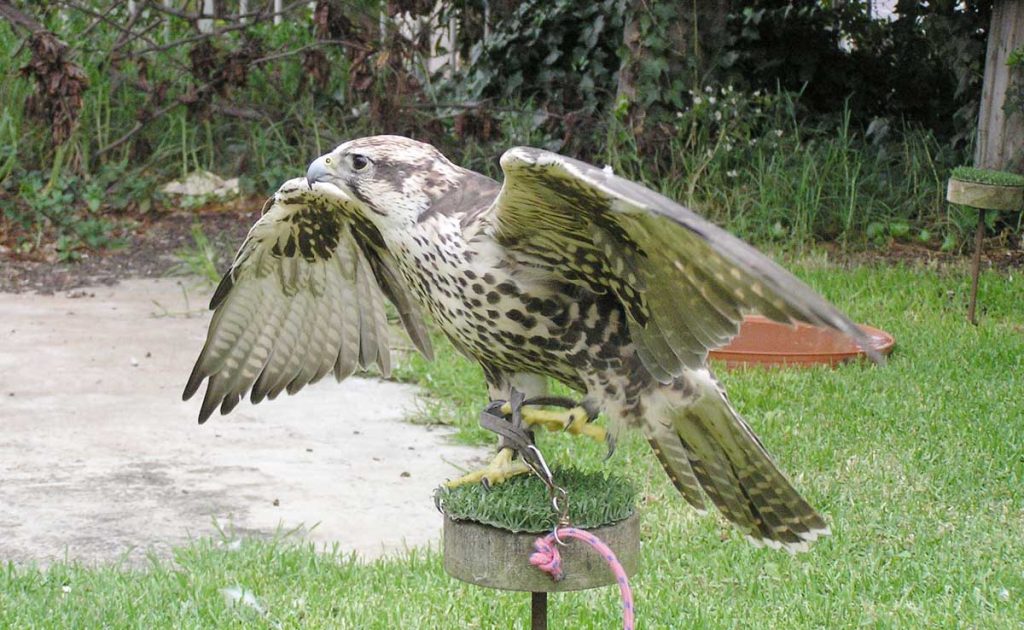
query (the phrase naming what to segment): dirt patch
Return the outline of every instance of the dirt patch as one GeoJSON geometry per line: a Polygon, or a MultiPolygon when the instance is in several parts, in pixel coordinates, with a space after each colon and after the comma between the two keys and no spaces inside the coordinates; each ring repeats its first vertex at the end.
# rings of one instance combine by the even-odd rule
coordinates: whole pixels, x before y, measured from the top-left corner
{"type": "Polygon", "coordinates": [[[259,215],[262,201],[249,200],[233,204],[219,211],[160,213],[146,219],[125,235],[128,242],[124,248],[97,252],[84,252],[80,262],[62,263],[38,258],[17,256],[10,251],[0,254],[0,292],[15,293],[31,291],[47,295],[87,286],[108,286],[127,278],[151,278],[164,277],[173,272],[179,261],[176,253],[194,244],[192,225],[199,225],[220,255],[218,269],[225,270],[230,259],[259,215]],[[254,208],[252,211],[238,211],[238,207],[254,208]]]}
{"type": "MultiPolygon", "coordinates": [[[[828,255],[829,259],[837,264],[848,266],[867,265],[901,265],[940,269],[957,269],[970,264],[972,252],[961,254],[944,252],[929,246],[910,243],[893,242],[884,248],[875,248],[859,251],[845,250],[837,243],[823,243],[819,245],[828,255]]],[[[1024,267],[1024,249],[1007,246],[1004,237],[985,240],[981,260],[983,269],[993,269],[1005,271],[1024,267]]]]}

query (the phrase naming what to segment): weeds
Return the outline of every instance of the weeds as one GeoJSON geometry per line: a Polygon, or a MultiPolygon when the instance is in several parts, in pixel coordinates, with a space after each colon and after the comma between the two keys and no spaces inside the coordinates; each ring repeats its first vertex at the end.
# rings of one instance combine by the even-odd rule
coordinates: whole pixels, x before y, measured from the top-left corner
{"type": "MultiPolygon", "coordinates": [[[[654,148],[639,146],[618,112],[584,127],[597,129],[590,145],[602,147],[596,158],[626,177],[639,180],[698,210],[743,237],[778,248],[801,250],[812,241],[835,240],[849,247],[884,247],[895,239],[954,251],[969,239],[975,217],[945,203],[944,186],[950,170],[966,157],[919,128],[878,121],[865,130],[852,123],[849,109],[833,120],[807,118],[799,94],[757,91],[745,93],[726,86],[693,92],[654,148]]],[[[26,79],[12,75],[0,88],[0,186],[14,201],[5,205],[5,219],[19,226],[19,248],[36,249],[51,239],[72,257],[78,249],[104,245],[102,235],[112,227],[101,218],[119,210],[145,211],[161,199],[153,193],[159,183],[203,168],[221,175],[240,175],[245,194],[267,194],[303,170],[310,159],[347,138],[397,129],[376,129],[343,97],[349,87],[344,72],[336,72],[322,91],[303,90],[303,67],[293,57],[249,68],[245,84],[231,87],[235,102],[259,104],[242,117],[190,112],[186,106],[176,107],[117,145],[137,124],[147,97],[129,84],[142,78],[152,85],[166,84],[181,90],[180,68],[188,62],[183,49],[156,53],[146,67],[126,62],[115,82],[99,55],[82,55],[89,78],[80,125],[68,141],[54,152],[49,146],[50,137],[21,113],[31,86],[26,79]],[[76,207],[75,213],[97,223],[48,230],[58,212],[54,205],[76,207]],[[100,178],[106,188],[102,194],[87,185],[67,185],[72,173],[86,184],[100,178]],[[113,171],[120,177],[116,183],[104,177],[113,171]],[[47,197],[56,188],[60,199],[47,197]]],[[[557,150],[565,139],[548,135],[543,103],[503,103],[486,114],[496,123],[488,141],[458,137],[456,120],[466,109],[437,110],[433,136],[454,161],[500,178],[497,157],[511,145],[531,145],[557,150]]],[[[314,42],[313,34],[299,23],[287,23],[259,34],[271,46],[290,39],[296,48],[314,42]]],[[[0,23],[0,43],[13,50],[18,39],[0,23]]],[[[118,33],[99,27],[90,36],[116,38],[118,33]]],[[[239,45],[230,33],[224,42],[239,45]]]]}
{"type": "Polygon", "coordinates": [[[192,245],[178,250],[175,255],[179,262],[170,270],[172,275],[188,274],[198,276],[213,285],[218,283],[222,275],[219,269],[220,259],[219,255],[220,249],[214,246],[207,237],[200,223],[192,224],[191,231],[193,241],[192,245]]]}
{"type": "Polygon", "coordinates": [[[852,127],[848,111],[832,125],[811,126],[800,122],[798,96],[786,94],[738,93],[727,87],[693,94],[691,108],[677,113],[675,129],[659,164],[663,174],[655,176],[637,160],[627,138],[613,133],[613,140],[626,146],[608,152],[616,169],[632,176],[638,176],[670,196],[699,208],[706,216],[753,240],[800,248],[814,240],[838,240],[848,245],[862,246],[873,240],[867,233],[873,222],[883,225],[885,233],[904,236],[964,231],[961,222],[948,222],[943,192],[947,173],[960,156],[942,148],[930,133],[909,127],[889,142],[875,141],[852,127]]]}
{"type": "Polygon", "coordinates": [[[38,253],[45,242],[54,242],[57,260],[68,262],[80,258],[82,250],[96,250],[116,248],[124,245],[125,240],[116,234],[121,226],[119,222],[102,215],[100,210],[125,209],[118,205],[118,199],[107,199],[106,176],[87,181],[80,177],[65,175],[56,169],[45,182],[41,172],[25,173],[18,179],[16,193],[23,203],[4,205],[2,215],[17,233],[17,250],[22,254],[38,253]]]}

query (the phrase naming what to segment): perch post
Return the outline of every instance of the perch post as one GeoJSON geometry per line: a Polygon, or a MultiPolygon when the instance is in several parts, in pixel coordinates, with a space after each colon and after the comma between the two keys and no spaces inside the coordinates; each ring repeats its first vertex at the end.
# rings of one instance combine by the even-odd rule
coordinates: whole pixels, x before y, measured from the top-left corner
{"type": "Polygon", "coordinates": [[[973,325],[977,325],[976,310],[977,295],[980,271],[981,256],[985,227],[985,211],[979,208],[978,213],[978,219],[975,236],[975,247],[972,260],[972,277],[969,306],[968,311],[968,319],[973,325]]]}
{"type": "MultiPolygon", "coordinates": [[[[560,549],[566,577],[558,582],[529,563],[535,539],[551,532],[555,522],[545,486],[534,476],[522,476],[488,490],[475,486],[439,490],[439,503],[445,515],[443,538],[444,569],[453,577],[476,586],[531,593],[531,629],[547,628],[548,593],[582,590],[617,584],[616,579],[603,559],[584,544],[572,541],[560,549]]],[[[634,508],[636,491],[624,479],[574,471],[555,471],[554,477],[568,492],[573,526],[587,529],[611,547],[627,573],[632,576],[637,568],[639,553],[639,517],[634,508]]]]}
{"type": "Polygon", "coordinates": [[[953,171],[947,187],[947,201],[977,209],[978,221],[975,236],[975,246],[972,263],[972,280],[968,316],[969,321],[973,324],[977,325],[976,306],[981,257],[985,227],[985,210],[1006,211],[1020,209],[1024,203],[1024,177],[1006,172],[975,168],[959,167],[953,171]]]}
{"type": "Polygon", "coordinates": [[[547,630],[547,592],[531,592],[531,630],[547,630]]]}

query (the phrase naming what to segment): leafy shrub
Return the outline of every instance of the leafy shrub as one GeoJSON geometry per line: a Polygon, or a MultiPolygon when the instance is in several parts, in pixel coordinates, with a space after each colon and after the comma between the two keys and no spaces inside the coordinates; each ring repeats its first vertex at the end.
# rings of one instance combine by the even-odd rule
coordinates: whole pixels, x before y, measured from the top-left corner
{"type": "Polygon", "coordinates": [[[116,219],[113,215],[136,211],[150,203],[154,193],[145,188],[148,184],[125,176],[124,165],[109,165],[90,178],[55,170],[47,180],[41,171],[19,171],[4,182],[11,187],[10,193],[17,201],[3,205],[3,217],[17,233],[17,247],[21,254],[39,254],[44,243],[54,242],[57,258],[63,261],[76,261],[84,250],[94,251],[122,246],[125,242],[120,233],[127,224],[123,219],[116,219]]]}
{"type": "Polygon", "coordinates": [[[575,131],[583,137],[613,101],[616,89],[625,5],[624,0],[529,0],[520,4],[494,27],[489,37],[473,44],[462,70],[448,85],[454,99],[476,103],[533,103],[537,110],[553,116],[543,115],[552,139],[545,143],[552,150],[560,150],[565,134],[575,131]],[[582,132],[575,130],[575,126],[583,126],[582,132]]]}
{"type": "Polygon", "coordinates": [[[752,88],[801,92],[801,103],[813,114],[835,114],[847,108],[855,124],[866,126],[873,118],[884,117],[919,124],[946,141],[967,142],[975,127],[992,1],[957,3],[900,1],[895,20],[872,19],[872,3],[792,3],[785,0],[759,0],[729,17],[733,41],[722,57],[730,80],[752,88]]]}

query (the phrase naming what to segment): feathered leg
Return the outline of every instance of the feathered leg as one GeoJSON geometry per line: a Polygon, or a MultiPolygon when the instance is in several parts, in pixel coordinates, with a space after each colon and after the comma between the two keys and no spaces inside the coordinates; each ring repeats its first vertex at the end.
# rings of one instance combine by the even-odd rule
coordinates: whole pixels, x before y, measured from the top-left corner
{"type": "MultiPolygon", "coordinates": [[[[499,434],[498,451],[494,458],[484,467],[470,472],[454,480],[448,481],[445,486],[452,488],[468,484],[482,483],[486,487],[499,484],[515,476],[531,472],[530,468],[522,459],[517,457],[515,449],[508,439],[499,434]]],[[[508,374],[484,365],[484,372],[488,385],[490,401],[510,401],[515,390],[529,397],[542,396],[546,395],[548,390],[546,378],[542,376],[528,373],[508,374]]],[[[532,434],[520,435],[522,440],[532,442],[532,434]]],[[[494,410],[504,415],[510,415],[511,409],[506,410],[494,410]]],[[[487,428],[484,424],[484,416],[481,416],[481,425],[487,428]]]]}

